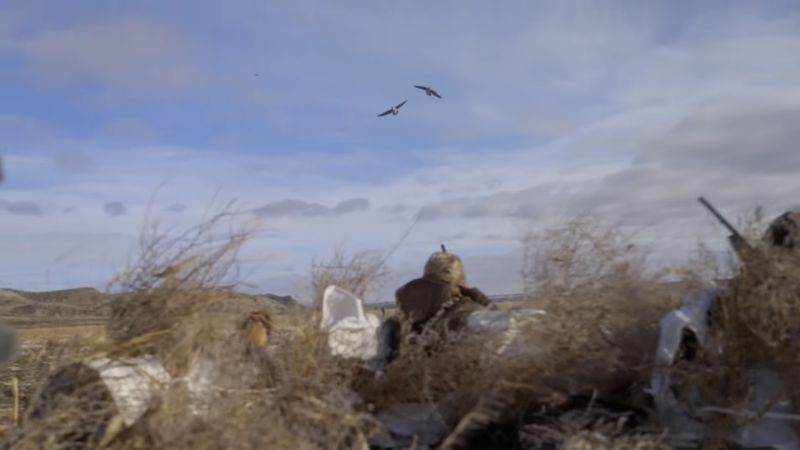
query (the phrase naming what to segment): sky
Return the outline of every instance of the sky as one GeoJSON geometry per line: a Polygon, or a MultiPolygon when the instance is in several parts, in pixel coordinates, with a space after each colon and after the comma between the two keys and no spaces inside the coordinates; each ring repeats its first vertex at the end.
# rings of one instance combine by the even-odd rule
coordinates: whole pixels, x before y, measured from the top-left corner
{"type": "Polygon", "coordinates": [[[443,243],[464,259],[469,282],[497,295],[521,292],[522,233],[585,212],[646,230],[636,236],[653,249],[653,261],[671,265],[688,257],[699,239],[720,250],[726,234],[695,201],[703,194],[724,214],[733,216],[761,204],[771,215],[799,205],[793,194],[800,188],[800,57],[800,3],[791,0],[666,2],[566,0],[442,1],[297,0],[290,2],[184,0],[124,2],[120,0],[9,0],[0,5],[0,142],[5,174],[0,194],[0,287],[40,290],[103,285],[135,254],[148,203],[160,184],[152,209],[161,222],[182,230],[199,224],[213,199],[232,200],[260,223],[263,232],[241,250],[249,291],[300,295],[314,259],[327,260],[340,242],[350,251],[392,249],[416,220],[413,230],[386,262],[393,276],[370,299],[387,301],[402,283],[421,274],[425,259],[443,243]],[[443,98],[429,97],[413,85],[432,86],[443,98]],[[407,99],[398,115],[376,116],[407,99]]]}

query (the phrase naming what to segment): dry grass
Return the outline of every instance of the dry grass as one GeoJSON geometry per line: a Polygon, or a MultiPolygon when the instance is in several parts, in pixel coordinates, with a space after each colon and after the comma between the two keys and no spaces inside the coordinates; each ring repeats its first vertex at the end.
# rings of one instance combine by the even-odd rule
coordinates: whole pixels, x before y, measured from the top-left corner
{"type": "Polygon", "coordinates": [[[18,328],[17,333],[21,342],[30,344],[48,340],[63,341],[73,339],[77,339],[81,341],[90,341],[103,340],[105,337],[105,325],[77,325],[75,326],[30,327],[28,328],[18,328]]]}
{"type": "Polygon", "coordinates": [[[560,226],[527,236],[524,242],[527,260],[527,299],[522,305],[546,310],[549,315],[522,328],[526,347],[525,353],[511,358],[499,358],[493,351],[499,347],[498,336],[459,336],[452,341],[440,343],[436,352],[430,355],[414,349],[405,353],[388,369],[383,377],[360,391],[366,401],[378,409],[399,402],[429,402],[446,404],[449,414],[442,419],[452,428],[500,384],[512,386],[517,400],[546,397],[558,392],[576,395],[586,393],[642,406],[643,400],[638,394],[646,383],[658,336],[658,321],[662,314],[679,303],[680,295],[660,286],[661,274],[642,271],[646,253],[631,244],[630,237],[621,234],[618,224],[604,226],[591,217],[581,217],[560,226]]]}
{"type": "MultiPolygon", "coordinates": [[[[115,307],[107,327],[109,342],[61,348],[50,371],[67,367],[87,354],[119,356],[157,353],[173,377],[183,377],[199,354],[212,355],[225,369],[217,379],[227,394],[216,400],[211,416],[200,420],[186,413],[187,402],[173,393],[142,419],[145,429],[136,427],[112,439],[113,446],[128,448],[156,445],[171,448],[248,448],[260,442],[276,448],[362,448],[360,443],[376,426],[366,408],[377,411],[396,402],[446,402],[449,413],[443,420],[452,430],[501,380],[512,384],[519,395],[549,392],[542,382],[551,383],[560,370],[578,370],[594,357],[610,364],[609,345],[594,348],[587,344],[602,330],[574,324],[574,312],[587,306],[579,301],[609,286],[610,282],[575,286],[565,289],[532,287],[529,294],[552,313],[543,332],[528,331],[537,344],[549,343],[548,352],[534,346],[530,355],[511,360],[497,358],[490,350],[498,345],[495,337],[464,337],[442,343],[432,355],[406,350],[381,378],[363,377],[365,371],[358,362],[333,359],[320,349],[324,339],[318,328],[318,317],[314,311],[293,317],[267,368],[243,361],[235,349],[238,341],[225,338],[227,332],[201,316],[204,310],[217,299],[213,288],[230,269],[233,254],[246,241],[247,233],[236,234],[218,246],[211,245],[203,252],[197,251],[199,238],[207,235],[213,227],[206,224],[190,240],[177,243],[153,232],[143,243],[142,257],[134,269],[116,281],[119,291],[127,293],[115,307]],[[157,275],[185,260],[189,254],[193,262],[186,275],[165,281],[157,275]],[[262,393],[254,396],[252,380],[260,380],[262,393]],[[555,310],[556,301],[570,300],[572,304],[555,310]],[[552,339],[554,330],[561,333],[560,339],[552,339]],[[584,334],[575,343],[580,326],[584,334]],[[265,430],[261,423],[274,424],[265,430]],[[351,390],[362,398],[352,397],[351,390]]],[[[59,404],[60,413],[51,412],[37,421],[27,420],[14,436],[18,448],[41,445],[56,436],[78,429],[91,430],[114,417],[112,405],[92,406],[80,402],[59,404]],[[97,410],[95,415],[73,413],[77,411],[97,410]]],[[[362,252],[350,258],[338,248],[331,263],[314,265],[313,286],[317,292],[333,283],[363,297],[383,274],[379,256],[362,252]]],[[[631,281],[614,291],[620,296],[632,290],[631,281]]],[[[97,380],[84,379],[86,389],[97,385],[97,380]]],[[[586,388],[596,387],[591,380],[580,380],[586,388]]],[[[547,240],[536,243],[537,249],[547,245],[547,240]]],[[[218,213],[211,221],[227,217],[218,213]]]]}
{"type": "Polygon", "coordinates": [[[663,274],[645,271],[647,251],[633,242],[634,235],[624,233],[620,223],[605,224],[590,216],[580,216],[560,226],[527,235],[524,240],[525,260],[526,302],[531,306],[543,309],[548,313],[547,320],[527,331],[530,345],[538,347],[537,374],[549,374],[559,379],[558,384],[574,394],[597,391],[601,394],[610,394],[616,391],[638,391],[651,367],[650,360],[654,354],[658,338],[658,321],[664,313],[679,303],[680,293],[667,291],[661,283],[663,274]]]}
{"type": "MultiPolygon", "coordinates": [[[[225,222],[237,218],[228,205],[208,218],[198,227],[176,237],[153,226],[144,230],[139,260],[111,283],[110,289],[124,294],[115,301],[106,328],[106,341],[59,344],[49,360],[35,381],[61,376],[74,391],[68,398],[41,402],[26,394],[26,420],[8,436],[4,447],[21,448],[169,448],[228,449],[262,447],[282,449],[331,449],[365,448],[367,438],[375,428],[375,420],[348,389],[359,373],[358,365],[350,361],[335,361],[320,351],[318,319],[312,310],[295,314],[276,326],[275,347],[267,358],[246,356],[242,333],[233,333],[236,320],[208,320],[208,308],[225,297],[217,287],[234,271],[237,252],[256,229],[251,225],[229,226],[225,222]],[[81,368],[80,361],[97,357],[121,358],[155,354],[174,381],[168,390],[158,394],[149,411],[131,428],[120,427],[120,415],[95,375],[81,368]],[[208,399],[213,406],[204,417],[192,415],[185,378],[200,357],[215,361],[213,384],[208,399]],[[214,234],[224,228],[234,229],[221,239],[214,234]]],[[[363,293],[373,279],[345,270],[343,280],[358,281],[343,287],[363,293]]],[[[336,284],[335,267],[328,265],[315,272],[336,284]]]]}
{"type": "MultiPolygon", "coordinates": [[[[755,405],[756,416],[768,410],[782,394],[790,399],[793,411],[797,412],[800,389],[796,381],[800,372],[797,356],[800,351],[800,282],[796,275],[800,269],[800,254],[795,250],[771,247],[761,238],[767,225],[760,207],[738,219],[739,225],[750,246],[737,254],[731,249],[723,266],[716,262],[707,249],[701,246],[692,268],[704,274],[695,279],[717,274],[734,272],[736,276],[723,290],[711,313],[711,338],[720,353],[700,351],[695,361],[684,361],[669,371],[682,396],[697,390],[705,404],[738,410],[750,397],[751,387],[747,375],[749,369],[755,368],[775,370],[784,381],[773,389],[772,398],[761,405],[755,405]]],[[[705,449],[720,448],[725,434],[749,422],[745,420],[736,421],[727,416],[708,416],[706,423],[705,449]]]]}
{"type": "MultiPolygon", "coordinates": [[[[104,448],[237,449],[264,447],[280,449],[362,449],[379,426],[373,414],[397,402],[426,402],[444,405],[444,424],[460,433],[475,423],[500,424],[515,432],[526,401],[560,394],[585,394],[631,406],[643,406],[638,394],[648,378],[658,336],[658,319],[679,302],[682,292],[667,291],[660,283],[663,274],[644,270],[647,255],[618,224],[604,224],[588,215],[524,237],[526,306],[544,309],[548,315],[522,328],[527,351],[511,359],[496,356],[499,336],[449,336],[431,353],[407,347],[381,377],[375,378],[360,362],[331,357],[325,350],[325,336],[320,333],[318,311],[312,308],[289,316],[276,315],[274,347],[265,358],[248,359],[242,337],[234,333],[235,324],[244,317],[216,318],[207,314],[210,306],[226,298],[216,286],[229,285],[238,251],[255,230],[248,223],[220,238],[214,234],[236,216],[227,207],[207,217],[202,225],[176,237],[152,227],[144,230],[140,258],[110,286],[123,295],[115,304],[104,334],[96,327],[23,330],[22,341],[50,338],[38,352],[26,351],[2,376],[2,382],[23,371],[32,374],[22,383],[26,420],[7,435],[4,448],[96,448],[101,440],[104,448]],[[156,354],[176,382],[130,430],[115,427],[117,411],[91,374],[79,373],[77,363],[90,356],[118,357],[156,354]],[[180,381],[200,357],[216,361],[210,409],[204,417],[191,415],[185,383],[180,381]],[[51,409],[37,417],[34,397],[43,379],[60,371],[79,387],[70,400],[46,405],[51,409]],[[188,261],[182,270],[167,270],[188,261]]],[[[763,300],[767,276],[759,269],[769,267],[757,252],[742,281],[729,292],[719,323],[729,345],[756,345],[763,360],[786,371],[795,370],[784,349],[794,350],[797,331],[792,288],[763,300]],[[758,314],[749,314],[758,304],[758,314]]],[[[326,286],[336,284],[363,298],[383,279],[385,258],[368,251],[349,256],[338,246],[330,262],[312,264],[312,287],[317,305],[326,286]]],[[[664,448],[656,427],[633,437],[589,429],[566,434],[564,448],[664,448]]],[[[741,368],[753,355],[733,352],[725,367],[741,368]]],[[[688,272],[698,280],[707,278],[698,268],[709,269],[710,263],[691,262],[688,272]]],[[[770,273],[785,277],[790,266],[783,260],[770,273]]],[[[446,448],[469,448],[453,437],[446,448]]]]}
{"type": "Polygon", "coordinates": [[[572,435],[567,438],[564,446],[564,450],[629,450],[633,449],[638,450],[669,450],[670,446],[665,445],[659,435],[655,435],[641,434],[616,437],[608,437],[607,434],[585,430],[572,435]]]}
{"type": "Polygon", "coordinates": [[[349,257],[343,245],[339,244],[335,247],[333,257],[326,263],[312,261],[311,279],[315,310],[320,310],[324,290],[331,285],[335,285],[352,293],[357,297],[363,300],[368,293],[388,274],[384,264],[385,258],[377,251],[360,251],[349,257]]]}

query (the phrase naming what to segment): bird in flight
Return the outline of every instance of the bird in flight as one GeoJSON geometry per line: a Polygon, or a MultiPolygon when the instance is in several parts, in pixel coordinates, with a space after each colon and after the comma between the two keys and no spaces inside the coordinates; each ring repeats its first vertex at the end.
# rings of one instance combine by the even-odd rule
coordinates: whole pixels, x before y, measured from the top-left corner
{"type": "Polygon", "coordinates": [[[430,87],[418,86],[414,86],[414,87],[425,91],[427,96],[435,95],[438,98],[442,98],[438,93],[431,88],[430,87]]]}
{"type": "Polygon", "coordinates": [[[404,100],[403,102],[396,106],[391,108],[391,109],[384,112],[378,115],[378,117],[381,117],[390,114],[396,115],[400,112],[398,111],[407,101],[408,100],[404,100]]]}

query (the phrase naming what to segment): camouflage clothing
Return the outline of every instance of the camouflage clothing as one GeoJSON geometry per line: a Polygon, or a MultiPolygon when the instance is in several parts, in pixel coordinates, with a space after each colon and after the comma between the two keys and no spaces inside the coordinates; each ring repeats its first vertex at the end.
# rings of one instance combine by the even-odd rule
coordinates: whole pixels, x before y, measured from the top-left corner
{"type": "Polygon", "coordinates": [[[463,329],[466,324],[467,318],[474,312],[492,306],[491,302],[485,294],[477,288],[460,286],[460,290],[459,299],[448,312],[445,319],[447,329],[453,331],[463,329]]]}
{"type": "Polygon", "coordinates": [[[420,333],[428,326],[437,327],[442,323],[445,330],[454,331],[461,329],[465,324],[467,317],[473,312],[491,305],[491,302],[485,294],[476,288],[466,286],[463,264],[457,255],[437,251],[431,256],[426,264],[423,277],[409,282],[396,291],[396,300],[406,332],[420,333]]]}
{"type": "Polygon", "coordinates": [[[422,325],[430,320],[444,305],[459,294],[458,287],[424,278],[419,278],[409,282],[396,291],[396,302],[404,322],[408,322],[414,331],[419,331],[422,325]]]}
{"type": "MultiPolygon", "coordinates": [[[[778,250],[778,254],[787,255],[794,254],[800,247],[800,211],[792,211],[790,210],[775,218],[768,226],[761,238],[760,247],[763,249],[778,250]]],[[[734,235],[729,235],[728,240],[735,252],[743,261],[751,259],[747,256],[748,251],[752,250],[760,245],[753,246],[743,238],[738,238],[734,235]]]]}
{"type": "Polygon", "coordinates": [[[463,267],[463,263],[458,255],[442,252],[435,252],[430,257],[426,263],[423,274],[423,278],[434,281],[455,286],[466,285],[466,279],[463,267]]]}
{"type": "Polygon", "coordinates": [[[772,221],[765,232],[762,237],[762,241],[774,247],[780,247],[788,249],[793,249],[800,248],[800,235],[797,234],[800,229],[800,211],[787,211],[772,221]]]}

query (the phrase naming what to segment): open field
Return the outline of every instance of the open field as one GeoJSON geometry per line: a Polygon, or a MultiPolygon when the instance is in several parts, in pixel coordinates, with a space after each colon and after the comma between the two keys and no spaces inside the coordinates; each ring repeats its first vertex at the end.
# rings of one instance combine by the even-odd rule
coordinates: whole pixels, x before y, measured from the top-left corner
{"type": "MultiPolygon", "coordinates": [[[[397,357],[377,372],[358,357],[335,356],[312,308],[288,308],[256,298],[214,288],[216,255],[205,261],[206,279],[188,279],[142,286],[138,279],[128,282],[125,296],[115,298],[107,318],[107,327],[94,323],[68,325],[49,319],[46,325],[20,327],[22,352],[14,362],[0,370],[0,421],[16,448],[41,448],[52,439],[86,439],[99,433],[111,440],[107,448],[240,449],[267,447],[282,449],[364,449],[367,440],[388,433],[379,415],[401,404],[438,408],[436,423],[442,428],[435,448],[456,450],[524,448],[622,448],[665,449],[666,425],[660,422],[645,389],[654,370],[662,316],[679,305],[686,294],[718,274],[704,262],[688,262],[708,272],[678,284],[664,282],[662,273],[647,270],[641,253],[612,230],[578,219],[524,242],[530,259],[538,262],[526,265],[525,301],[498,303],[500,309],[535,308],[548,312],[514,329],[515,355],[498,354],[508,334],[460,334],[453,340],[438,334],[423,346],[397,341],[397,357]],[[110,427],[121,407],[107,397],[110,388],[76,362],[90,355],[112,358],[156,355],[172,387],[128,429],[110,427]],[[61,387],[99,389],[100,397],[71,395],[48,411],[15,427],[10,417],[14,399],[12,380],[18,378],[20,406],[30,414],[37,391],[58,370],[62,370],[61,387]],[[273,312],[268,349],[253,350],[253,333],[242,328],[246,315],[265,306],[273,312]],[[202,393],[212,407],[197,413],[195,394],[185,397],[200,357],[211,364],[211,381],[202,393]],[[631,420],[623,427],[619,413],[631,420]],[[577,445],[584,438],[596,444],[577,445]]],[[[751,269],[757,278],[737,277],[725,297],[725,314],[713,324],[733,342],[748,343],[727,348],[735,358],[704,355],[703,363],[732,376],[744,372],[746,358],[779,358],[777,341],[758,340],[800,334],[795,295],[752,298],[749,293],[761,291],[765,274],[751,269]],[[758,349],[750,353],[735,353],[737,348],[758,349]]],[[[315,299],[332,283],[362,298],[379,266],[344,261],[340,258],[314,272],[315,299]]],[[[64,306],[63,296],[15,292],[5,294],[11,312],[22,306],[35,309],[55,300],[64,306]]],[[[690,363],[678,387],[719,388],[719,372],[693,369],[690,363]]],[[[720,449],[719,440],[733,425],[715,418],[702,425],[710,440],[687,448],[720,449]]],[[[728,392],[712,402],[725,407],[741,399],[728,392]]],[[[369,313],[394,315],[397,309],[366,306],[369,313]]],[[[391,441],[390,449],[411,448],[410,442],[391,441]]],[[[771,267],[766,259],[751,266],[763,271],[771,267]]]]}
{"type": "MultiPolygon", "coordinates": [[[[15,324],[20,341],[27,346],[44,342],[50,340],[60,342],[73,339],[84,340],[102,340],[105,335],[105,324],[94,321],[69,321],[63,322],[42,320],[40,321],[29,321],[22,324],[15,324]]],[[[274,317],[279,328],[296,326],[302,319],[295,315],[276,314],[274,317]]],[[[395,315],[398,311],[393,307],[379,307],[366,306],[364,311],[381,316],[384,312],[387,316],[395,315]]],[[[523,302],[504,302],[498,304],[499,309],[507,310],[524,306],[523,302]]],[[[223,320],[234,320],[240,318],[239,316],[226,317],[222,316],[223,320]]],[[[206,320],[212,321],[219,320],[219,317],[211,317],[206,320]]]]}
{"type": "MultiPolygon", "coordinates": [[[[22,353],[14,363],[0,370],[0,425],[11,428],[14,395],[11,388],[13,376],[19,380],[21,406],[23,411],[30,407],[33,396],[44,377],[62,363],[59,354],[74,355],[76,347],[89,349],[103,342],[105,337],[105,326],[94,324],[67,326],[28,326],[19,328],[19,337],[23,344],[22,353]]],[[[274,314],[274,322],[277,334],[292,333],[299,329],[314,329],[318,324],[308,323],[308,316],[301,314],[274,314]]],[[[224,321],[227,330],[236,331],[237,321],[242,319],[243,314],[231,314],[227,315],[213,315],[200,319],[203,324],[211,324],[224,321]]],[[[385,396],[392,397],[398,393],[379,393],[385,386],[373,393],[364,393],[380,403],[379,398],[385,396]]],[[[498,305],[503,310],[527,305],[520,302],[505,302],[498,305]]],[[[654,335],[651,318],[646,320],[648,329],[647,334],[651,346],[654,335]]],[[[366,311],[381,315],[381,309],[367,306],[366,311]]],[[[385,308],[385,314],[391,315],[396,313],[396,308],[385,308]]],[[[625,323],[620,323],[620,327],[625,327],[625,323]]],[[[458,365],[457,361],[453,361],[454,366],[458,365]]],[[[458,375],[463,379],[463,374],[458,375]]]]}
{"type": "Polygon", "coordinates": [[[105,327],[101,324],[96,325],[47,326],[40,326],[18,327],[18,336],[23,344],[28,344],[50,340],[61,341],[71,339],[102,339],[105,334],[105,327]]]}
{"type": "MultiPolygon", "coordinates": [[[[48,371],[52,369],[51,364],[59,351],[65,346],[89,346],[105,342],[106,332],[105,323],[97,323],[97,321],[64,320],[60,321],[51,320],[23,321],[23,325],[16,324],[17,334],[21,344],[20,356],[9,366],[0,369],[0,425],[7,426],[11,424],[13,405],[12,381],[15,376],[19,381],[23,411],[27,407],[29,398],[34,392],[36,385],[48,371]]],[[[236,315],[227,314],[223,315],[216,314],[202,319],[208,323],[226,323],[228,331],[235,333],[237,322],[243,318],[242,314],[236,315]]],[[[302,319],[290,314],[274,314],[274,319],[277,330],[293,330],[302,319]]]]}

